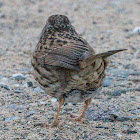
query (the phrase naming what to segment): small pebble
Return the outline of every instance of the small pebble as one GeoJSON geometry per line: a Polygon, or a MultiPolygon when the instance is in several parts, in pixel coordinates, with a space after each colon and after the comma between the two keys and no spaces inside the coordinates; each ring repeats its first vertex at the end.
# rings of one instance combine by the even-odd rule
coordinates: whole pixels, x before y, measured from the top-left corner
{"type": "Polygon", "coordinates": [[[23,93],[23,91],[21,90],[15,90],[14,93],[23,93]]]}
{"type": "Polygon", "coordinates": [[[137,50],[134,55],[134,56],[136,59],[140,59],[140,50],[137,50]]]}
{"type": "Polygon", "coordinates": [[[92,22],[93,24],[97,24],[97,22],[95,21],[92,22]]]}
{"type": "Polygon", "coordinates": [[[34,111],[29,111],[29,113],[26,117],[26,118],[31,116],[36,113],[36,110],[32,110],[34,111]]]}
{"type": "Polygon", "coordinates": [[[8,79],[5,77],[3,77],[0,79],[2,83],[7,83],[8,79]]]}
{"type": "Polygon", "coordinates": [[[23,74],[20,73],[16,74],[13,75],[11,76],[17,80],[25,80],[26,78],[23,74]]]}
{"type": "Polygon", "coordinates": [[[106,87],[110,86],[112,84],[112,80],[108,78],[107,77],[104,81],[103,86],[106,87]]]}
{"type": "Polygon", "coordinates": [[[135,27],[133,30],[133,34],[139,34],[140,36],[140,27],[135,27]]]}
{"type": "Polygon", "coordinates": [[[42,9],[38,9],[38,12],[41,13],[44,11],[42,9]]]}
{"type": "Polygon", "coordinates": [[[114,121],[121,115],[116,112],[112,112],[114,113],[110,113],[110,118],[108,118],[112,121],[114,121]]]}
{"type": "Polygon", "coordinates": [[[132,110],[131,113],[137,115],[135,114],[140,114],[140,110],[132,110]]]}
{"type": "Polygon", "coordinates": [[[88,137],[88,135],[86,134],[84,134],[83,139],[87,139],[88,137]]]}
{"type": "Polygon", "coordinates": [[[46,103],[42,101],[40,101],[41,106],[42,105],[45,105],[46,103]]]}
{"type": "Polygon", "coordinates": [[[29,111],[29,114],[32,115],[36,113],[36,110],[32,110],[34,111],[29,111]]]}
{"type": "Polygon", "coordinates": [[[5,118],[5,121],[14,121],[19,119],[19,117],[14,116],[12,117],[5,118]]]}
{"type": "Polygon", "coordinates": [[[22,73],[27,72],[31,72],[31,69],[29,68],[25,68],[27,69],[21,69],[18,71],[24,72],[22,73]]]}
{"type": "Polygon", "coordinates": [[[110,118],[108,118],[112,121],[118,121],[123,122],[131,120],[131,121],[135,121],[140,120],[140,117],[138,116],[121,116],[120,114],[113,112],[115,113],[111,113],[110,116],[110,118]]]}
{"type": "Polygon", "coordinates": [[[2,128],[5,130],[9,130],[9,128],[2,128]]]}
{"type": "Polygon", "coordinates": [[[39,87],[35,88],[34,89],[35,92],[40,92],[44,93],[44,91],[39,87]]]}
{"type": "Polygon", "coordinates": [[[116,133],[117,137],[121,138],[123,136],[121,134],[117,134],[116,133]]]}
{"type": "Polygon", "coordinates": [[[30,81],[28,82],[27,83],[28,87],[33,87],[33,83],[30,81]]]}
{"type": "Polygon", "coordinates": [[[129,38],[135,35],[140,35],[140,27],[136,27],[132,30],[134,31],[129,32],[129,34],[125,37],[128,38],[129,38]]]}
{"type": "Polygon", "coordinates": [[[128,130],[123,130],[122,133],[131,134],[136,134],[138,132],[136,130],[126,129],[128,130]]]}
{"type": "Polygon", "coordinates": [[[132,69],[136,70],[136,65],[134,64],[128,64],[123,66],[125,67],[123,68],[128,69],[132,69]]]}
{"type": "Polygon", "coordinates": [[[34,127],[41,126],[39,127],[44,127],[45,124],[41,122],[35,122],[34,125],[34,127]]]}
{"type": "Polygon", "coordinates": [[[25,110],[25,106],[23,105],[11,104],[7,106],[9,107],[7,108],[13,109],[17,111],[24,111],[25,110]]]}
{"type": "Polygon", "coordinates": [[[105,127],[100,125],[95,127],[96,128],[101,128],[108,129],[108,127],[105,127]]]}
{"type": "Polygon", "coordinates": [[[10,90],[10,88],[6,85],[3,87],[7,90],[10,90]]]}
{"type": "Polygon", "coordinates": [[[130,118],[128,117],[121,117],[121,116],[117,118],[117,122],[118,121],[124,122],[130,120],[130,118]]]}
{"type": "Polygon", "coordinates": [[[0,2],[0,8],[5,4],[2,2],[0,2]]]}
{"type": "Polygon", "coordinates": [[[55,98],[51,98],[50,101],[52,102],[56,102],[58,100],[55,98]]]}
{"type": "Polygon", "coordinates": [[[13,93],[9,93],[10,96],[13,96],[15,94],[13,93]]]}
{"type": "Polygon", "coordinates": [[[120,96],[121,94],[120,90],[116,90],[115,92],[114,90],[113,96],[120,96]]]}
{"type": "Polygon", "coordinates": [[[134,91],[132,92],[136,91],[139,91],[140,93],[140,88],[139,87],[137,88],[128,88],[127,91],[132,91],[130,92],[134,91]]]}
{"type": "Polygon", "coordinates": [[[0,16],[0,18],[6,18],[5,12],[4,14],[3,12],[0,16]]]}
{"type": "Polygon", "coordinates": [[[10,90],[10,89],[7,84],[6,86],[5,83],[0,82],[0,87],[6,89],[6,90],[10,90]]]}
{"type": "Polygon", "coordinates": [[[0,74],[0,79],[6,78],[4,77],[6,76],[1,75],[0,74]]]}
{"type": "Polygon", "coordinates": [[[124,29],[125,32],[129,32],[129,29],[124,29]]]}
{"type": "Polygon", "coordinates": [[[21,86],[18,84],[13,84],[13,87],[17,88],[21,86]]]}
{"type": "Polygon", "coordinates": [[[138,71],[133,71],[133,72],[129,74],[131,75],[140,75],[140,72],[138,71]]]}

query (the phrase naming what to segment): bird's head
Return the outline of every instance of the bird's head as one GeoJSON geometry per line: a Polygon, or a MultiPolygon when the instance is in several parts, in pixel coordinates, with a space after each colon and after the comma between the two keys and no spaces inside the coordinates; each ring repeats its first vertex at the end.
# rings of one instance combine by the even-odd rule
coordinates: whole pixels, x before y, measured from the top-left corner
{"type": "Polygon", "coordinates": [[[53,31],[51,32],[56,32],[69,31],[67,32],[71,31],[75,31],[75,30],[71,24],[69,20],[66,16],[62,15],[53,15],[48,18],[46,26],[47,26],[48,30],[53,31]]]}

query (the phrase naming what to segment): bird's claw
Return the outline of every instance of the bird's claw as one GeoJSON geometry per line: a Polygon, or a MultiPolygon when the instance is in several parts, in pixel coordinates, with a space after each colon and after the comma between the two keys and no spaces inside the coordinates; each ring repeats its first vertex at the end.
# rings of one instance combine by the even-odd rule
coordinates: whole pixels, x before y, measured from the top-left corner
{"type": "Polygon", "coordinates": [[[78,122],[87,123],[88,121],[83,117],[85,116],[79,116],[74,114],[70,114],[71,118],[70,120],[73,121],[78,122]]]}

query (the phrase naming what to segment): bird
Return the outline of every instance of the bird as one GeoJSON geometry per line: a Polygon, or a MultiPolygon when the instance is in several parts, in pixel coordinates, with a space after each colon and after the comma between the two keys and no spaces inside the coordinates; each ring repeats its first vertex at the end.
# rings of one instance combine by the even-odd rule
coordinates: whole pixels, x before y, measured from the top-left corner
{"type": "Polygon", "coordinates": [[[59,103],[59,105],[56,116],[55,116],[53,124],[50,126],[55,127],[59,125],[59,121],[58,119],[60,112],[62,106],[66,103],[76,103],[85,102],[85,106],[81,115],[76,117],[72,119],[76,121],[81,121],[85,116],[86,110],[90,104],[92,99],[99,93],[103,85],[105,77],[105,70],[108,64],[107,57],[119,52],[126,50],[127,49],[112,50],[105,52],[96,54],[94,49],[90,46],[86,40],[79,36],[75,29],[72,25],[70,21],[67,16],[63,15],[51,15],[48,19],[40,35],[40,38],[32,55],[31,62],[33,69],[33,74],[34,78],[42,89],[46,92],[45,93],[57,99],[59,103]]]}

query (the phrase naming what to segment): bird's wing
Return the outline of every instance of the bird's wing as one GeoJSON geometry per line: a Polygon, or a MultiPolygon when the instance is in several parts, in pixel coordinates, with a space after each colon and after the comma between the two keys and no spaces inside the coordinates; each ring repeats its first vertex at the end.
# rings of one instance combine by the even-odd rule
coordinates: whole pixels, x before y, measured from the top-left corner
{"type": "Polygon", "coordinates": [[[44,66],[47,65],[57,66],[62,67],[68,69],[75,70],[79,70],[80,66],[79,68],[79,60],[82,55],[86,53],[88,54],[93,53],[89,50],[89,46],[82,44],[71,43],[67,43],[67,44],[61,46],[57,46],[50,49],[46,49],[45,51],[41,51],[39,52],[39,56],[37,58],[37,62],[44,66]]]}

